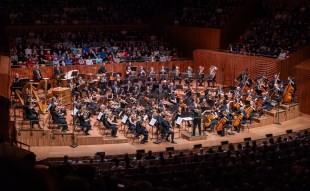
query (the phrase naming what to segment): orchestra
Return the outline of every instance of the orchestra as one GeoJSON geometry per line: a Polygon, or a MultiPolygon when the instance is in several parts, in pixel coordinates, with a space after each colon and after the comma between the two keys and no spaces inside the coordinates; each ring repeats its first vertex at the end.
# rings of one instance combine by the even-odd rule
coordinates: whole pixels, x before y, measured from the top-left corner
{"type": "MultiPolygon", "coordinates": [[[[73,99],[72,103],[78,111],[76,115],[78,119],[80,127],[85,135],[89,135],[89,132],[92,128],[91,118],[99,113],[103,114],[100,120],[111,132],[111,137],[117,137],[118,127],[117,119],[122,119],[125,114],[128,118],[125,123],[127,131],[144,138],[139,142],[144,145],[149,139],[148,134],[152,131],[148,126],[144,125],[144,120],[156,119],[155,130],[162,139],[174,143],[174,127],[181,129],[183,125],[175,123],[180,118],[189,117],[193,120],[186,122],[188,127],[192,127],[191,136],[200,136],[205,134],[204,132],[212,133],[213,132],[221,136],[235,132],[239,133],[242,125],[249,123],[250,125],[254,117],[260,118],[265,111],[273,108],[273,102],[289,104],[294,102],[294,95],[296,91],[296,83],[293,77],[289,77],[285,83],[280,80],[280,73],[275,75],[273,79],[269,80],[264,75],[259,76],[252,80],[246,70],[242,72],[235,79],[236,83],[233,89],[225,91],[223,84],[215,84],[217,67],[212,65],[205,76],[204,67],[199,66],[197,73],[197,78],[193,78],[193,70],[189,65],[181,77],[180,66],[175,66],[170,72],[164,66],[160,67],[157,74],[152,66],[148,72],[144,67],[140,66],[136,75],[134,71],[133,72],[131,63],[126,66],[125,78],[122,78],[121,73],[112,72],[111,76],[103,63],[98,72],[87,79],[84,79],[80,76],[68,79],[66,87],[70,88],[73,99]],[[203,86],[204,90],[200,92],[194,91],[192,84],[194,80],[198,86],[203,86]],[[176,80],[183,88],[177,89],[176,80]],[[204,82],[208,82],[208,88],[204,87],[204,82]],[[182,79],[187,86],[181,85],[182,79]],[[86,96],[82,96],[82,92],[86,92],[86,96]],[[158,75],[164,75],[164,77],[158,77],[158,75]],[[195,134],[198,127],[198,135],[195,134]]],[[[68,128],[65,109],[61,107],[61,99],[53,98],[50,104],[49,110],[54,123],[62,124],[62,131],[66,132],[68,128]]],[[[38,115],[35,111],[31,110],[28,102],[25,109],[27,119],[39,120],[38,115]]],[[[34,80],[39,80],[43,78],[38,66],[34,72],[34,80]]],[[[57,64],[54,71],[54,76],[59,76],[62,72],[57,64]]],[[[24,100],[28,100],[31,96],[28,89],[26,88],[24,100]]]]}

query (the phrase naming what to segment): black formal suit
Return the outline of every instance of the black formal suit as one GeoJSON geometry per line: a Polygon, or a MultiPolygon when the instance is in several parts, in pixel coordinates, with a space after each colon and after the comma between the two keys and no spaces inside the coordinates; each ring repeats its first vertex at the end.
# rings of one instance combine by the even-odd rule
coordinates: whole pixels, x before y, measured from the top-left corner
{"type": "Polygon", "coordinates": [[[68,126],[67,123],[66,118],[56,111],[56,107],[55,105],[51,107],[51,114],[53,122],[57,124],[62,124],[62,131],[66,131],[68,130],[68,126]]]}
{"type": "Polygon", "coordinates": [[[146,142],[148,139],[148,132],[142,124],[141,121],[137,121],[136,124],[135,128],[137,135],[143,135],[143,138],[141,142],[142,143],[146,142]]]}
{"type": "Polygon", "coordinates": [[[42,75],[40,70],[38,69],[37,69],[33,71],[33,80],[36,81],[40,81],[42,79],[42,75]]]}
{"type": "Polygon", "coordinates": [[[26,119],[31,120],[31,127],[32,129],[34,124],[38,124],[39,129],[40,128],[39,119],[37,111],[34,111],[36,110],[28,105],[25,105],[24,107],[25,117],[26,119]]]}
{"type": "Polygon", "coordinates": [[[98,74],[101,74],[106,73],[106,69],[105,66],[101,66],[98,71],[98,74]]]}
{"type": "Polygon", "coordinates": [[[89,118],[84,116],[85,115],[79,115],[78,117],[80,122],[80,126],[84,133],[84,134],[88,135],[88,132],[91,128],[90,120],[89,118]]]}

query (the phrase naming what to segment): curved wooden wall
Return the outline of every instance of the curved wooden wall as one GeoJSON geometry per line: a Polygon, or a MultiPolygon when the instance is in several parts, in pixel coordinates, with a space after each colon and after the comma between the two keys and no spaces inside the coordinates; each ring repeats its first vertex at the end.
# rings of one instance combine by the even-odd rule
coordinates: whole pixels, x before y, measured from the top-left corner
{"type": "Polygon", "coordinates": [[[299,96],[300,102],[303,104],[300,104],[300,111],[302,112],[310,115],[310,59],[308,59],[303,62],[299,64],[295,67],[297,71],[296,73],[297,75],[296,76],[297,90],[296,90],[299,96]]]}
{"type": "Polygon", "coordinates": [[[259,57],[228,53],[216,51],[208,50],[195,50],[193,54],[194,66],[199,67],[200,65],[205,67],[205,73],[212,65],[218,68],[216,81],[219,83],[223,83],[227,85],[235,85],[234,79],[239,75],[242,71],[247,70],[251,78],[255,78],[257,76],[265,74],[269,79],[278,71],[276,66],[277,60],[269,58],[259,57]]]}

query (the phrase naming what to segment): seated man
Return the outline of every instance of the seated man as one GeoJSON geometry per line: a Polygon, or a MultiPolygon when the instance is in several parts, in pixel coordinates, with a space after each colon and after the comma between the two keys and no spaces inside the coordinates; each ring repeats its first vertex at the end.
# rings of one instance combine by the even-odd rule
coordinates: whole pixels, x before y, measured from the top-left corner
{"type": "Polygon", "coordinates": [[[136,131],[136,133],[139,137],[139,135],[143,135],[143,138],[140,143],[143,144],[146,142],[148,142],[148,132],[144,126],[142,124],[141,120],[141,116],[138,116],[136,123],[135,129],[136,131]]]}
{"type": "Polygon", "coordinates": [[[162,135],[163,139],[165,135],[166,136],[165,140],[168,141],[169,141],[168,137],[169,137],[170,134],[171,136],[171,143],[176,144],[176,142],[174,140],[174,133],[171,129],[170,131],[171,127],[171,126],[165,118],[160,115],[158,117],[158,122],[162,127],[162,135]]]}
{"type": "Polygon", "coordinates": [[[36,124],[38,125],[38,128],[42,129],[39,122],[39,116],[38,118],[39,114],[38,113],[34,108],[28,100],[25,104],[24,108],[23,108],[25,112],[25,119],[30,120],[31,120],[30,125],[31,123],[31,128],[33,128],[33,125],[36,124]]]}
{"type": "Polygon", "coordinates": [[[90,121],[91,123],[89,116],[90,114],[86,112],[82,112],[84,113],[78,115],[78,118],[80,122],[80,126],[85,135],[89,135],[88,131],[91,130],[91,126],[90,121]]]}
{"type": "Polygon", "coordinates": [[[50,111],[52,117],[53,123],[58,124],[60,124],[62,127],[62,132],[66,132],[68,131],[68,127],[65,115],[65,113],[61,111],[62,110],[58,108],[57,103],[56,101],[54,104],[54,105],[51,106],[50,111]]]}

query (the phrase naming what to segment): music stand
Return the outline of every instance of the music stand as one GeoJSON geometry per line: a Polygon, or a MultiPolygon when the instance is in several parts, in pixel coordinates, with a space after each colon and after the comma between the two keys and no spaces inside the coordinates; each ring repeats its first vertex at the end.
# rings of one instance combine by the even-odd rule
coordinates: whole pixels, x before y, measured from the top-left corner
{"type": "Polygon", "coordinates": [[[77,70],[73,70],[71,74],[71,77],[77,77],[79,75],[79,71],[77,70]]]}
{"type": "Polygon", "coordinates": [[[156,78],[156,74],[149,74],[149,77],[155,79],[156,78]]]}

